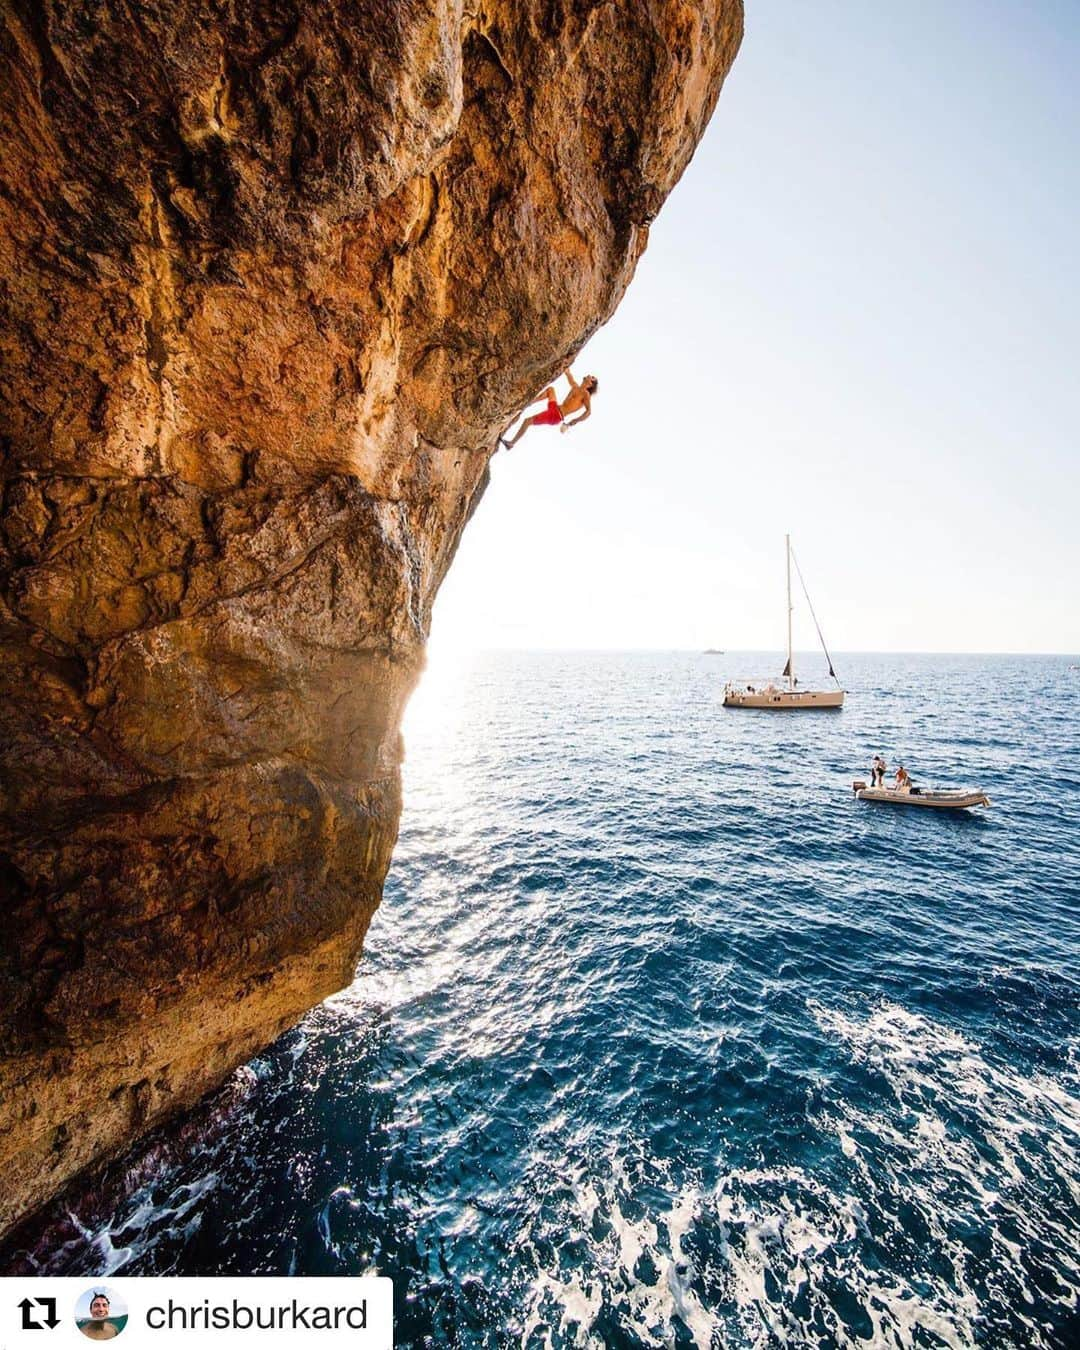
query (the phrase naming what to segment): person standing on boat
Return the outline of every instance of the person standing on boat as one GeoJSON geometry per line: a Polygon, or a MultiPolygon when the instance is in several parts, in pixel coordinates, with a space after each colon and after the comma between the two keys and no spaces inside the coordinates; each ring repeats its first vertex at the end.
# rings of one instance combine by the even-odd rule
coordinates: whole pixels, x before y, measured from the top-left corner
{"type": "Polygon", "coordinates": [[[911,788],[911,782],[910,777],[903,765],[899,764],[895,774],[895,786],[896,790],[904,792],[909,792],[911,788]]]}
{"type": "Polygon", "coordinates": [[[871,787],[880,787],[884,785],[884,778],[887,766],[883,758],[876,754],[872,762],[871,783],[871,787]]]}

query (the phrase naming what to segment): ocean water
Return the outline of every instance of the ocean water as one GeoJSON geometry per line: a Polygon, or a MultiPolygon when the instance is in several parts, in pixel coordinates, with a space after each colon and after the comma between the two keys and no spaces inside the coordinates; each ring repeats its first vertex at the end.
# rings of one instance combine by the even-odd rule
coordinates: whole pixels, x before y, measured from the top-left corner
{"type": "Polygon", "coordinates": [[[433,664],[408,714],[405,811],[399,848],[356,981],[237,1076],[231,1107],[203,1131],[134,1165],[127,1194],[105,1211],[77,1205],[65,1229],[17,1259],[59,1273],[385,1273],[395,1278],[399,1346],[996,1347],[1080,1346],[1080,787],[1080,673],[1067,658],[846,657],[840,662],[849,701],[842,713],[782,714],[722,709],[726,676],[770,669],[776,659],[680,654],[494,654],[433,664]],[[907,764],[917,782],[981,785],[994,800],[987,813],[941,814],[855,803],[849,788],[876,750],[907,764]]]}

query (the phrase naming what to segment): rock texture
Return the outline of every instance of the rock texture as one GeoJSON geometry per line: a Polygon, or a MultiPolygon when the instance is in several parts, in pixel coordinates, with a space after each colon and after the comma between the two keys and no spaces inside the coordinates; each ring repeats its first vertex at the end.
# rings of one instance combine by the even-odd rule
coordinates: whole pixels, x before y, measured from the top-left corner
{"type": "Polygon", "coordinates": [[[421,667],[432,602],[485,480],[496,433],[612,313],[645,246],[649,222],[690,158],[741,38],[741,0],[4,0],[0,14],[0,893],[0,1231],[86,1166],[198,1097],[320,999],[349,982],[391,857],[399,813],[400,714],[421,667]]]}

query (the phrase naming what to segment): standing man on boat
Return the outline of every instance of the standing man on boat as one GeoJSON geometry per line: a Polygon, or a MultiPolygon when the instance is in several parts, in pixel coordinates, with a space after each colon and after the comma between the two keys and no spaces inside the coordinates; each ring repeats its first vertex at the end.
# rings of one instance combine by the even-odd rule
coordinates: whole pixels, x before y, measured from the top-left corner
{"type": "Polygon", "coordinates": [[[554,387],[550,386],[545,390],[544,397],[547,405],[544,411],[525,418],[513,438],[508,440],[504,437],[499,437],[499,444],[507,449],[513,448],[529,428],[536,425],[559,425],[563,432],[587,419],[591,414],[591,396],[597,392],[598,382],[594,375],[587,375],[579,384],[568,367],[564,373],[571,386],[570,391],[561,404],[557,401],[554,387]],[[565,420],[579,410],[582,415],[571,421],[565,420]]]}
{"type": "Polygon", "coordinates": [[[883,786],[887,766],[883,758],[879,754],[874,756],[872,763],[871,780],[871,786],[876,787],[883,786]]]}

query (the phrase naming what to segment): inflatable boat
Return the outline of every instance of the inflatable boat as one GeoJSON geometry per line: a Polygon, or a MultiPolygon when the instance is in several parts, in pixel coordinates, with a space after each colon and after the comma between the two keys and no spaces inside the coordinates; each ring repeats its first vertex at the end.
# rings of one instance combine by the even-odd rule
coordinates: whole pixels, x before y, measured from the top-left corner
{"type": "Polygon", "coordinates": [[[855,780],[852,785],[856,799],[897,805],[943,809],[964,809],[991,804],[989,797],[982,790],[928,788],[915,786],[905,789],[886,787],[869,787],[864,780],[855,780]]]}

